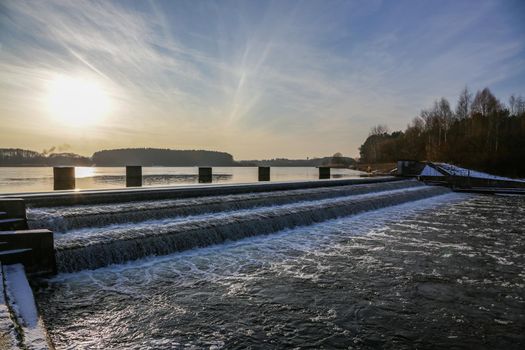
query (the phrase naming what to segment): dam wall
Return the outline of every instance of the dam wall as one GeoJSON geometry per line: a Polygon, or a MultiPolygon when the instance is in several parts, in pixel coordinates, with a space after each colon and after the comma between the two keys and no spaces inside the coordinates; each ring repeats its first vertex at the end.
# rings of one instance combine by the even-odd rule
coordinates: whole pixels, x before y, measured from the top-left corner
{"type": "Polygon", "coordinates": [[[120,203],[84,205],[60,207],[36,207],[28,209],[28,222],[32,227],[45,226],[55,231],[55,254],[58,272],[72,272],[103,267],[152,256],[164,255],[258,235],[265,235],[292,228],[316,223],[440,195],[450,192],[448,188],[428,186],[414,180],[403,180],[313,188],[201,197],[158,201],[152,200],[120,203]]]}
{"type": "Polygon", "coordinates": [[[26,193],[5,195],[1,198],[23,198],[28,207],[43,207],[100,204],[130,202],[137,201],[175,199],[238,194],[266,192],[300,189],[306,189],[376,183],[402,181],[402,178],[388,177],[377,177],[375,178],[341,179],[306,181],[276,182],[262,183],[230,184],[201,184],[193,186],[138,188],[115,189],[109,190],[75,190],[40,193],[26,193]]]}

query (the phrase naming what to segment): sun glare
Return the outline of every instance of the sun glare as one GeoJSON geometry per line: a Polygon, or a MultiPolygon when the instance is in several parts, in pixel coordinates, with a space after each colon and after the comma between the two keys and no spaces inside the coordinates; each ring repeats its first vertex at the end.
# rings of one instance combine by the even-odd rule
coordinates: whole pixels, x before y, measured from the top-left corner
{"type": "Polygon", "coordinates": [[[60,76],[49,82],[47,100],[51,115],[64,125],[80,127],[94,125],[100,122],[105,115],[109,112],[110,106],[110,99],[103,89],[96,81],[87,79],[60,76]]]}

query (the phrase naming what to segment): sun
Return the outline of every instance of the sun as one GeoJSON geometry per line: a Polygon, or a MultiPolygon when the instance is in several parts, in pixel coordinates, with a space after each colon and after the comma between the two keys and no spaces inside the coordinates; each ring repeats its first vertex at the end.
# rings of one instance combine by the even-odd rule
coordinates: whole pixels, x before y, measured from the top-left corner
{"type": "Polygon", "coordinates": [[[68,126],[81,127],[96,125],[101,122],[110,109],[110,98],[101,86],[96,80],[63,76],[58,76],[49,82],[47,94],[47,102],[51,116],[56,119],[61,123],[68,126]]]}

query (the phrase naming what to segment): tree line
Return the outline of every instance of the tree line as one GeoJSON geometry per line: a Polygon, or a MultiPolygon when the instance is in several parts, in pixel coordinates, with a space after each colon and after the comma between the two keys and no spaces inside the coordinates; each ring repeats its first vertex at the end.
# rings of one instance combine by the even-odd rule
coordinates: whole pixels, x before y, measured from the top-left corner
{"type": "Polygon", "coordinates": [[[54,153],[48,154],[44,152],[41,153],[34,151],[16,148],[0,148],[0,166],[61,166],[65,165],[88,166],[92,164],[91,158],[72,153],[54,153]]]}
{"type": "Polygon", "coordinates": [[[238,165],[245,166],[266,166],[289,167],[316,167],[323,166],[350,167],[355,165],[356,161],[352,158],[343,156],[341,152],[336,152],[333,156],[329,157],[298,159],[277,158],[261,160],[247,160],[237,161],[238,165]]]}
{"type": "Polygon", "coordinates": [[[236,164],[231,154],[224,152],[201,150],[180,150],[147,148],[131,148],[129,149],[120,149],[99,151],[94,153],[92,158],[94,165],[101,166],[119,166],[132,165],[155,166],[230,166],[236,164]]]}
{"type": "Polygon", "coordinates": [[[465,87],[460,93],[454,111],[446,98],[437,99],[430,108],[422,110],[408,125],[405,131],[395,131],[390,133],[386,125],[378,125],[372,128],[368,137],[360,148],[361,161],[367,163],[375,163],[392,162],[403,159],[447,162],[470,168],[502,175],[521,177],[525,176],[525,99],[520,96],[511,95],[507,105],[498,100],[488,88],[478,91],[474,95],[465,87]]]}
{"type": "Polygon", "coordinates": [[[55,153],[37,152],[29,150],[9,148],[0,149],[0,166],[61,166],[65,165],[78,166],[119,166],[132,165],[155,166],[196,166],[200,165],[221,166],[230,166],[236,164],[231,154],[223,152],[200,150],[180,150],[145,148],[138,148],[106,150],[96,152],[90,157],[86,157],[71,153],[55,153]]]}
{"type": "Polygon", "coordinates": [[[71,153],[51,153],[45,150],[41,152],[15,148],[0,148],[0,166],[62,166],[66,165],[77,166],[119,166],[132,165],[155,166],[293,166],[328,166],[349,167],[355,164],[354,158],[344,157],[339,151],[330,157],[303,159],[290,159],[280,158],[268,160],[253,160],[235,161],[231,154],[217,151],[195,150],[179,150],[148,148],[136,148],[105,150],[95,152],[90,158],[71,153]]]}

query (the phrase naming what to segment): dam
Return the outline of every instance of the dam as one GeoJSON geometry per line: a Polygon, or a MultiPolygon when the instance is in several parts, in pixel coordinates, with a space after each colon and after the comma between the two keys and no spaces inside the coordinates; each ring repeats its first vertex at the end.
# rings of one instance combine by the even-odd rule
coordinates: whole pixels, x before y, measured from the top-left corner
{"type": "Polygon", "coordinates": [[[70,272],[96,268],[137,259],[152,255],[164,255],[183,250],[206,246],[263,234],[268,234],[297,226],[306,226],[314,223],[446,193],[446,188],[425,186],[414,180],[308,189],[254,193],[173,200],[143,201],[122,204],[84,205],[80,207],[52,208],[31,208],[28,212],[28,223],[31,228],[48,228],[55,232],[55,252],[59,272],[70,272]]]}
{"type": "Polygon", "coordinates": [[[481,348],[504,344],[509,349],[520,348],[524,341],[521,330],[525,320],[521,311],[525,300],[523,293],[525,202],[522,196],[485,196],[452,192],[448,187],[430,186],[413,179],[385,177],[379,178],[272,183],[245,185],[208,185],[174,189],[163,188],[109,191],[58,192],[51,194],[29,194],[22,196],[27,204],[27,223],[30,229],[48,229],[53,231],[57,276],[35,278],[31,281],[36,302],[52,346],[56,348],[161,349],[208,348],[277,348],[304,346],[319,348],[338,348],[352,346],[356,348],[401,348],[474,344],[481,348]]]}

